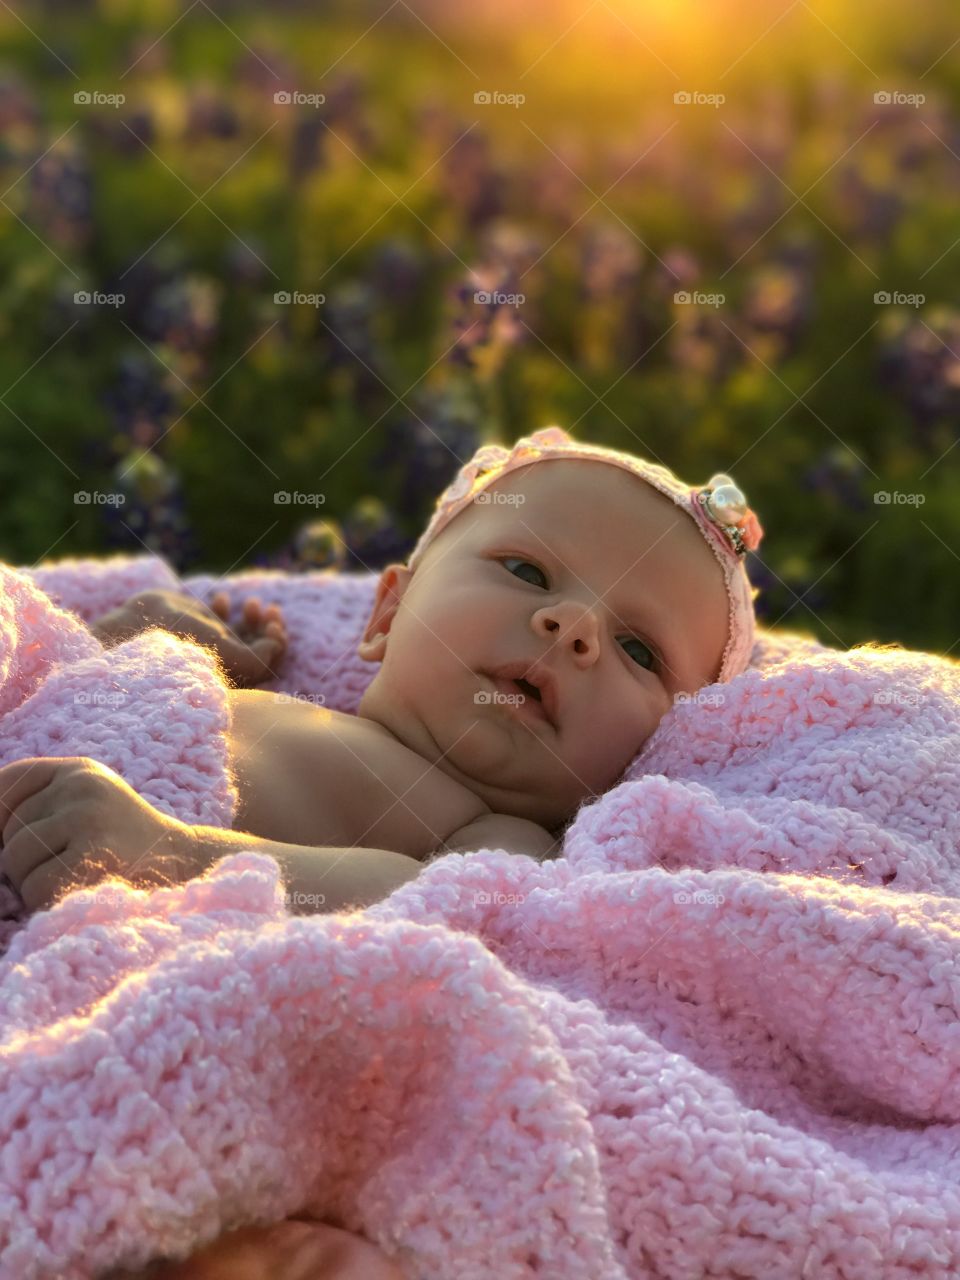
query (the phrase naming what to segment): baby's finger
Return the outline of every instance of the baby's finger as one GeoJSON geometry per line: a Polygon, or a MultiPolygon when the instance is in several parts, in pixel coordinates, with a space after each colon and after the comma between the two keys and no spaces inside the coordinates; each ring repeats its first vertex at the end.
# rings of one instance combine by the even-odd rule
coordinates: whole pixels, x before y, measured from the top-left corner
{"type": "Polygon", "coordinates": [[[0,832],[6,829],[7,823],[22,802],[43,789],[50,783],[64,764],[64,759],[55,757],[35,757],[16,761],[0,768],[0,832]]]}
{"type": "Polygon", "coordinates": [[[51,788],[47,787],[37,792],[20,802],[15,811],[7,820],[0,834],[0,850],[7,847],[19,831],[48,817],[53,811],[51,788]]]}
{"type": "Polygon", "coordinates": [[[66,845],[60,856],[49,857],[30,872],[19,888],[20,895],[28,912],[34,912],[51,908],[66,889],[76,887],[77,879],[77,869],[64,860],[69,850],[66,845]]]}
{"type": "Polygon", "coordinates": [[[275,638],[261,637],[243,645],[231,664],[233,676],[247,686],[255,685],[272,678],[277,674],[276,667],[285,652],[285,644],[275,638]]]}
{"type": "MultiPolygon", "coordinates": [[[[0,853],[0,868],[21,894],[26,881],[35,871],[49,861],[60,862],[60,856],[66,849],[69,842],[69,832],[65,830],[62,815],[53,815],[19,830],[0,853]]],[[[66,874],[70,867],[64,862],[59,868],[66,874]]]]}
{"type": "Polygon", "coordinates": [[[217,591],[212,599],[210,608],[220,616],[224,618],[229,614],[230,606],[229,595],[224,591],[217,591]]]}

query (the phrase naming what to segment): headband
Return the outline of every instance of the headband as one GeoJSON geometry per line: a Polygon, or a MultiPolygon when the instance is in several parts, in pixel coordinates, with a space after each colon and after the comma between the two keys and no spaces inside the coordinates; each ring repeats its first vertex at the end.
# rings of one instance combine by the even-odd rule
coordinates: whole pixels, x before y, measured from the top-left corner
{"type": "Polygon", "coordinates": [[[754,600],[759,591],[750,584],[743,562],[747,552],[756,550],[763,536],[763,529],[734,480],[725,473],[714,474],[706,485],[690,487],[662,465],[651,463],[625,452],[576,441],[558,426],[549,426],[517,441],[511,449],[493,443],[481,446],[439,498],[433,514],[409,558],[408,567],[415,570],[426,549],[453,518],[473,502],[479,493],[509,472],[547,459],[566,458],[599,461],[628,470],[668,497],[692,519],[722,567],[729,605],[728,636],[717,682],[725,682],[744,671],[749,665],[755,639],[754,600]]]}

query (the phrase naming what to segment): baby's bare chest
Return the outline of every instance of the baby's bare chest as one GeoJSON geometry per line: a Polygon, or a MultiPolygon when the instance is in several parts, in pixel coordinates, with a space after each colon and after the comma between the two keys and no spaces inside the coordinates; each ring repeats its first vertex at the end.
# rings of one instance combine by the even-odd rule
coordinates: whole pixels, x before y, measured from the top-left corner
{"type": "Polygon", "coordinates": [[[340,845],[390,849],[423,859],[449,836],[488,808],[476,795],[395,740],[373,722],[263,690],[231,690],[231,728],[228,737],[229,762],[238,791],[238,806],[233,828],[285,843],[322,846],[340,845]]]}

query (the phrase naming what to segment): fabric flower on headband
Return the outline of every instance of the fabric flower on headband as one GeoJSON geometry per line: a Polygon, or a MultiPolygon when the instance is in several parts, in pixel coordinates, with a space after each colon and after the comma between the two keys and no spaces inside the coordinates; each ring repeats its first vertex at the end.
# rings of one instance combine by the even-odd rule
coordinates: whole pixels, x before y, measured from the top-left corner
{"type": "Polygon", "coordinates": [[[749,551],[755,551],[759,545],[764,533],[756,515],[748,506],[745,497],[730,476],[724,473],[716,473],[706,485],[698,491],[698,498],[705,513],[730,542],[739,557],[749,551]]]}
{"type": "Polygon", "coordinates": [[[501,446],[495,445],[486,445],[479,450],[468,463],[463,466],[455,479],[444,493],[441,500],[444,506],[457,501],[471,490],[479,476],[502,464],[509,457],[509,451],[501,446]]]}
{"type": "Polygon", "coordinates": [[[536,459],[545,447],[556,446],[569,447],[573,442],[563,429],[553,426],[534,431],[531,436],[522,438],[510,449],[497,444],[483,445],[462,468],[455,479],[442,496],[442,504],[446,505],[458,501],[472,489],[477,479],[500,467],[509,459],[515,463],[524,458],[536,459]]]}

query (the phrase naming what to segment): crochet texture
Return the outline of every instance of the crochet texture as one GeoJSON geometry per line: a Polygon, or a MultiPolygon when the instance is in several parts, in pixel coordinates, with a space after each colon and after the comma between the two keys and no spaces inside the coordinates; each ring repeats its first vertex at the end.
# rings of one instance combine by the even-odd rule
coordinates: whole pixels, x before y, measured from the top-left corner
{"type": "MultiPolygon", "coordinates": [[[[577,812],[559,860],[542,863],[498,849],[440,857],[385,901],[356,914],[288,918],[277,863],[257,852],[227,858],[189,884],[146,892],[116,881],[93,903],[80,891],[28,919],[9,918],[0,979],[0,1278],[77,1280],[161,1256],[183,1258],[230,1228],[305,1212],[373,1239],[416,1280],[637,1280],[648,1277],[945,1277],[960,1275],[960,981],[960,667],[944,658],[890,647],[834,652],[798,635],[761,633],[750,671],[671,710],[618,785],[577,812]]],[[[352,654],[374,596],[375,575],[245,573],[178,580],[160,560],[144,557],[0,569],[0,764],[30,754],[95,754],[161,808],[186,820],[229,825],[236,796],[225,773],[223,681],[211,653],[155,631],[105,653],[82,625],[145,585],[177,586],[205,598],[214,585],[282,604],[291,641],[282,681],[263,686],[324,696],[329,706],[351,712],[375,669],[352,654]],[[110,705],[91,696],[107,690],[131,695],[110,705]]]]}

